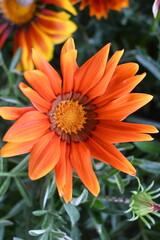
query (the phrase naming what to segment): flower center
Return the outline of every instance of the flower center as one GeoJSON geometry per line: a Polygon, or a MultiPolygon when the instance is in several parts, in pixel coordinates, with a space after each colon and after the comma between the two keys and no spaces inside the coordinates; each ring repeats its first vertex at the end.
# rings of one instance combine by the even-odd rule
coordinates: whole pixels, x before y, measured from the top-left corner
{"type": "Polygon", "coordinates": [[[23,0],[4,0],[0,2],[0,10],[1,10],[3,15],[10,21],[16,24],[22,24],[26,23],[31,20],[34,14],[36,7],[35,1],[29,0],[21,1],[23,0]]]}
{"type": "Polygon", "coordinates": [[[58,128],[59,128],[64,132],[68,134],[73,134],[71,133],[77,134],[77,132],[81,130],[86,122],[86,118],[85,115],[86,113],[83,106],[77,101],[69,100],[64,100],[66,101],[61,101],[58,105],[54,114],[55,123],[58,128]]]}

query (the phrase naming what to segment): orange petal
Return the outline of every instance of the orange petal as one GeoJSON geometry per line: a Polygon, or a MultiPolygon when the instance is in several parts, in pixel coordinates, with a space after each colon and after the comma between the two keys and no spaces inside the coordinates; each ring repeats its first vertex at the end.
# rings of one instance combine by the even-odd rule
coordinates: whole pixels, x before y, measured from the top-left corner
{"type": "Polygon", "coordinates": [[[61,196],[63,195],[63,188],[66,182],[66,143],[65,141],[61,141],[60,145],[61,151],[60,158],[56,165],[54,169],[56,178],[56,183],[60,197],[61,196]]]}
{"type": "Polygon", "coordinates": [[[51,103],[48,102],[41,97],[40,96],[39,94],[22,82],[19,85],[19,87],[25,96],[29,98],[29,99],[35,107],[35,108],[41,112],[46,112],[44,113],[48,112],[51,107],[51,103]]]}
{"type": "Polygon", "coordinates": [[[144,74],[134,76],[127,79],[123,79],[125,80],[123,81],[118,84],[118,81],[117,84],[112,88],[108,88],[105,94],[106,96],[105,100],[103,99],[103,103],[104,102],[104,100],[106,104],[106,101],[110,101],[125,95],[126,94],[130,93],[143,79],[146,75],[146,73],[142,73],[144,74]]]}
{"type": "Polygon", "coordinates": [[[95,87],[102,77],[104,73],[106,66],[106,62],[108,57],[110,46],[110,44],[105,45],[102,49],[86,62],[76,71],[75,76],[75,86],[74,91],[77,92],[81,92],[83,96],[84,95],[91,89],[95,87]]]}
{"type": "Polygon", "coordinates": [[[22,115],[10,128],[5,135],[3,139],[4,141],[11,142],[22,142],[30,141],[36,139],[37,139],[45,134],[45,133],[49,128],[51,124],[48,119],[48,116],[41,113],[37,111],[30,111],[32,112],[27,112],[22,115]]]}
{"type": "Polygon", "coordinates": [[[76,10],[75,9],[69,0],[62,0],[64,1],[60,0],[41,0],[42,3],[47,4],[53,4],[65,9],[66,10],[70,12],[75,15],[77,14],[76,10]]]}
{"type": "Polygon", "coordinates": [[[130,162],[116,149],[116,147],[109,143],[104,145],[103,142],[99,143],[95,142],[92,138],[89,138],[85,143],[88,148],[90,151],[92,156],[97,159],[110,165],[121,171],[134,176],[135,174],[136,176],[136,171],[130,162]]]}
{"type": "Polygon", "coordinates": [[[89,190],[94,196],[97,196],[99,194],[100,188],[97,178],[92,168],[92,164],[91,159],[90,152],[85,146],[83,143],[75,143],[73,142],[71,146],[71,152],[70,159],[72,167],[73,167],[82,181],[89,190]]]}
{"type": "Polygon", "coordinates": [[[10,157],[23,154],[30,152],[32,148],[36,142],[38,140],[32,140],[34,141],[22,142],[18,142],[18,143],[16,142],[12,143],[10,142],[6,144],[2,147],[1,152],[2,157],[10,157]]]}
{"type": "Polygon", "coordinates": [[[3,119],[10,120],[16,120],[20,117],[26,112],[33,111],[35,110],[35,108],[31,106],[32,107],[24,107],[20,108],[14,107],[0,107],[0,115],[3,119]]]}
{"type": "Polygon", "coordinates": [[[129,115],[148,103],[153,98],[151,95],[139,93],[132,93],[121,97],[107,104],[103,107],[97,108],[97,110],[96,110],[98,114],[97,119],[117,120],[121,121],[129,115]]]}
{"type": "Polygon", "coordinates": [[[144,74],[135,76],[133,75],[138,71],[139,65],[135,63],[124,63],[126,64],[122,64],[116,67],[115,71],[109,83],[105,92],[102,96],[100,96],[94,100],[94,104],[98,104],[102,105],[107,103],[107,101],[110,101],[115,99],[123,95],[128,93],[142,80],[145,75],[144,74]]]}
{"type": "Polygon", "coordinates": [[[88,98],[95,98],[101,95],[105,92],[108,85],[112,77],[115,70],[120,59],[121,58],[124,51],[122,50],[123,51],[118,51],[111,57],[106,66],[104,73],[102,77],[96,86],[97,87],[94,87],[90,90],[89,91],[87,95],[90,97],[88,98]]]}
{"type": "MultiPolygon", "coordinates": [[[[17,41],[16,46],[17,44],[17,48],[21,47],[22,49],[22,54],[20,64],[19,66],[20,70],[26,70],[33,69],[33,63],[31,57],[31,46],[30,41],[25,40],[28,39],[28,32],[25,31],[27,30],[23,28],[19,28],[21,29],[16,32],[14,43],[15,42],[17,41]]],[[[14,48],[14,52],[15,51],[18,49],[14,48]]]]}
{"type": "Polygon", "coordinates": [[[123,81],[125,80],[123,79],[127,79],[134,76],[137,72],[139,68],[139,65],[136,63],[129,62],[131,63],[126,63],[118,65],[116,68],[112,78],[108,86],[109,88],[115,86],[118,82],[118,84],[122,82],[123,81]]]}
{"type": "Polygon", "coordinates": [[[54,93],[57,95],[61,94],[61,85],[62,81],[60,76],[56,70],[39,54],[36,50],[32,49],[32,55],[33,61],[37,69],[38,69],[42,72],[47,75],[50,81],[50,83],[54,93]]]}
{"type": "Polygon", "coordinates": [[[73,83],[74,77],[75,72],[78,68],[76,61],[77,55],[77,50],[75,50],[75,47],[74,42],[72,38],[69,38],[63,46],[61,52],[61,56],[60,61],[61,65],[61,69],[63,77],[63,93],[71,92],[73,90],[73,86],[74,82],[73,83]]]}
{"type": "Polygon", "coordinates": [[[50,82],[47,76],[42,72],[38,70],[34,70],[30,71],[26,71],[24,74],[24,76],[28,82],[35,90],[35,91],[39,93],[39,95],[47,101],[51,102],[52,101],[55,99],[56,99],[56,97],[51,88],[50,82]]]}
{"type": "Polygon", "coordinates": [[[72,198],[72,167],[69,159],[70,155],[70,145],[66,145],[66,181],[65,185],[63,189],[63,197],[66,203],[70,202],[70,201],[72,198]]]}
{"type": "Polygon", "coordinates": [[[109,129],[110,130],[115,130],[113,129],[120,131],[128,131],[132,132],[149,133],[157,133],[158,131],[156,127],[150,125],[144,124],[131,123],[125,122],[116,121],[108,120],[100,120],[97,126],[98,126],[109,129]]]}
{"type": "Polygon", "coordinates": [[[111,126],[106,126],[105,128],[100,126],[100,124],[97,124],[96,126],[96,130],[94,131],[92,131],[92,138],[96,141],[101,141],[105,143],[120,143],[125,142],[142,141],[150,141],[154,139],[150,136],[150,135],[142,133],[130,131],[126,128],[122,127],[122,129],[120,129],[120,125],[121,125],[120,123],[117,130],[116,127],[117,124],[115,124],[115,128],[108,128],[111,126]]]}
{"type": "Polygon", "coordinates": [[[50,61],[53,57],[53,51],[54,47],[53,44],[52,37],[47,34],[40,29],[37,24],[33,21],[32,20],[28,29],[28,33],[32,44],[32,47],[38,51],[41,55],[43,57],[48,61],[50,61]]]}
{"type": "Polygon", "coordinates": [[[75,23],[69,20],[70,18],[70,14],[68,14],[65,12],[56,12],[48,10],[45,9],[45,13],[44,10],[40,13],[36,13],[36,17],[38,18],[37,26],[44,32],[49,35],[50,35],[53,43],[55,44],[58,42],[55,42],[54,35],[59,35],[60,38],[65,36],[65,40],[66,39],[71,36],[71,34],[77,30],[77,27],[75,23]]]}
{"type": "Polygon", "coordinates": [[[40,178],[48,174],[54,168],[58,161],[60,157],[60,138],[54,132],[50,132],[48,133],[39,139],[39,140],[34,146],[31,152],[29,166],[29,177],[33,180],[39,179],[40,178]]]}

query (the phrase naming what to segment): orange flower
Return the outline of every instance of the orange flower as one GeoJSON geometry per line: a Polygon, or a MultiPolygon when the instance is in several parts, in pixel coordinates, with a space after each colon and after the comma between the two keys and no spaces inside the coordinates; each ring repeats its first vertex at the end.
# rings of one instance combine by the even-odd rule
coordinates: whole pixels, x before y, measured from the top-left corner
{"type": "Polygon", "coordinates": [[[13,31],[14,33],[14,39],[13,43],[14,47],[14,52],[20,47],[22,47],[22,55],[20,63],[18,69],[22,70],[26,70],[33,69],[33,63],[31,57],[31,49],[32,47],[38,51],[45,59],[49,61],[52,59],[54,47],[53,44],[58,44],[66,40],[75,31],[77,27],[73,22],[69,20],[70,14],[63,12],[57,12],[50,10],[44,8],[44,5],[51,4],[61,7],[69,11],[74,14],[76,14],[76,12],[69,0],[30,0],[1,0],[0,3],[0,48],[2,48],[6,40],[13,31]]]}
{"type": "Polygon", "coordinates": [[[81,2],[80,6],[80,10],[82,10],[87,6],[89,6],[90,16],[96,16],[97,19],[99,19],[103,17],[106,18],[108,18],[108,12],[111,8],[111,10],[121,11],[122,8],[126,8],[129,7],[129,0],[71,0],[72,4],[77,4],[75,3],[81,2]]]}
{"type": "Polygon", "coordinates": [[[32,102],[33,106],[21,108],[5,107],[0,107],[0,114],[4,119],[13,120],[17,120],[4,136],[3,141],[9,142],[1,148],[1,153],[3,157],[13,156],[30,152],[29,173],[29,177],[33,180],[40,178],[44,176],[54,169],[56,177],[56,182],[59,193],[68,203],[72,197],[72,169],[74,169],[82,181],[92,194],[97,196],[100,190],[98,181],[92,167],[91,156],[113,166],[121,171],[135,176],[136,171],[129,161],[119,152],[113,144],[118,143],[134,141],[151,141],[152,137],[145,133],[156,133],[158,129],[149,125],[138,124],[122,122],[122,120],[135,111],[143,106],[153,98],[149,94],[133,93],[129,92],[144,78],[145,74],[135,75],[138,70],[138,65],[134,63],[125,63],[118,66],[117,65],[124,51],[117,51],[106,64],[111,44],[106,45],[96,54],[79,68],[76,61],[77,53],[74,45],[74,41],[70,38],[64,45],[62,49],[60,63],[61,67],[62,79],[55,69],[34,50],[32,55],[33,61],[37,69],[25,72],[24,75],[31,88],[21,81],[19,86],[24,95],[32,102]]]}

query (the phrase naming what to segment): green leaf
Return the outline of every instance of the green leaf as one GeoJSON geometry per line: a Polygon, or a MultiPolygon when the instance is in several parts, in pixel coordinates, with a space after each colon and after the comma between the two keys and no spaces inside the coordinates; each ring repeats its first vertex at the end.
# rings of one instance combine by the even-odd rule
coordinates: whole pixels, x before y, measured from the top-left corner
{"type": "Polygon", "coordinates": [[[24,183],[21,178],[14,178],[15,181],[18,189],[21,195],[24,199],[27,205],[30,207],[32,206],[32,200],[24,183]]]}
{"type": "Polygon", "coordinates": [[[97,209],[100,210],[105,209],[105,205],[101,200],[97,199],[95,199],[94,204],[93,202],[92,207],[97,209]]]}
{"type": "Polygon", "coordinates": [[[29,233],[31,236],[37,236],[41,235],[47,231],[46,229],[42,229],[38,230],[30,230],[29,233]]]}
{"type": "Polygon", "coordinates": [[[160,143],[154,142],[135,142],[136,147],[140,149],[142,151],[148,153],[152,153],[152,154],[156,153],[160,153],[160,143]]]}
{"type": "Polygon", "coordinates": [[[140,48],[138,52],[135,56],[136,60],[141,64],[148,70],[159,80],[160,80],[160,65],[157,63],[159,62],[157,62],[148,55],[147,54],[143,54],[140,48]]]}
{"type": "Polygon", "coordinates": [[[117,147],[119,151],[133,150],[132,149],[134,148],[133,144],[129,143],[121,143],[120,145],[119,143],[117,147]]]}
{"type": "Polygon", "coordinates": [[[22,48],[18,48],[18,49],[14,55],[11,62],[9,69],[11,72],[14,68],[15,70],[15,68],[17,65],[21,57],[22,53],[22,48]]]}
{"type": "Polygon", "coordinates": [[[13,240],[24,240],[24,239],[16,237],[13,237],[13,240]]]}
{"type": "Polygon", "coordinates": [[[122,195],[124,192],[124,183],[119,173],[118,172],[115,176],[116,181],[118,188],[122,195]]]}
{"type": "Polygon", "coordinates": [[[71,222],[71,225],[74,226],[78,220],[79,220],[80,216],[79,212],[76,207],[70,204],[64,204],[64,207],[67,213],[70,218],[71,222]]]}
{"type": "Polygon", "coordinates": [[[9,226],[13,225],[13,222],[9,221],[10,220],[0,219],[0,225],[3,226],[9,226]]]}
{"type": "Polygon", "coordinates": [[[159,176],[160,172],[160,163],[158,162],[150,161],[145,159],[135,158],[134,161],[134,165],[138,166],[140,168],[146,172],[147,172],[154,174],[158,174],[159,176]]]}
{"type": "Polygon", "coordinates": [[[56,231],[52,229],[51,231],[50,229],[50,233],[54,235],[53,236],[59,239],[59,238],[63,238],[63,240],[66,235],[67,234],[61,231],[60,230],[56,231]]]}
{"type": "Polygon", "coordinates": [[[48,210],[39,210],[31,212],[33,213],[33,215],[37,216],[41,216],[47,214],[48,212],[48,210]]]}
{"type": "Polygon", "coordinates": [[[29,155],[27,155],[20,163],[11,170],[12,171],[10,172],[15,174],[23,171],[27,169],[28,167],[29,155]]]}
{"type": "Polygon", "coordinates": [[[4,228],[3,226],[0,226],[0,240],[4,240],[4,231],[5,233],[4,228]]]}
{"type": "Polygon", "coordinates": [[[2,217],[6,219],[11,218],[21,211],[22,211],[23,207],[24,209],[25,204],[24,200],[22,200],[18,202],[7,214],[7,215],[4,216],[6,217],[2,217]]]}
{"type": "Polygon", "coordinates": [[[1,186],[0,189],[0,197],[1,197],[5,194],[9,187],[10,186],[11,178],[9,177],[8,179],[7,177],[1,186]]]}
{"type": "Polygon", "coordinates": [[[76,198],[74,198],[71,200],[71,204],[75,205],[73,206],[78,206],[78,205],[87,201],[88,195],[88,191],[85,189],[84,189],[80,196],[76,198]]]}
{"type": "Polygon", "coordinates": [[[105,228],[102,224],[96,224],[96,228],[101,240],[111,240],[105,228]]]}

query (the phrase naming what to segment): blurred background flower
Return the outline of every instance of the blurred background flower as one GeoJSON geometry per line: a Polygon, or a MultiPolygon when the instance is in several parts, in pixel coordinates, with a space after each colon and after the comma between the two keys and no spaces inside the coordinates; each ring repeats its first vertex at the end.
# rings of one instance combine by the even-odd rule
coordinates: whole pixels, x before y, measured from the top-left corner
{"type": "Polygon", "coordinates": [[[75,4],[79,2],[80,2],[80,6],[79,9],[82,10],[87,6],[89,7],[89,12],[90,16],[96,16],[97,19],[99,19],[103,17],[106,18],[108,18],[108,11],[111,10],[121,11],[122,8],[126,8],[129,7],[129,0],[71,0],[72,3],[75,4]]]}
{"type": "Polygon", "coordinates": [[[24,70],[33,69],[33,64],[31,60],[31,48],[35,48],[46,60],[50,61],[53,56],[54,44],[58,44],[62,42],[68,38],[77,29],[76,25],[70,20],[70,14],[63,11],[58,12],[51,10],[45,8],[49,4],[63,8],[73,14],[77,14],[75,10],[69,1],[70,0],[37,0],[39,1],[31,0],[2,0],[0,3],[0,48],[3,47],[5,42],[9,36],[13,37],[13,51],[15,52],[20,46],[22,49],[22,54],[18,69],[23,71],[24,70]]]}
{"type": "Polygon", "coordinates": [[[158,13],[160,10],[160,0],[155,0],[152,8],[153,14],[155,18],[157,17],[158,13]]]}

